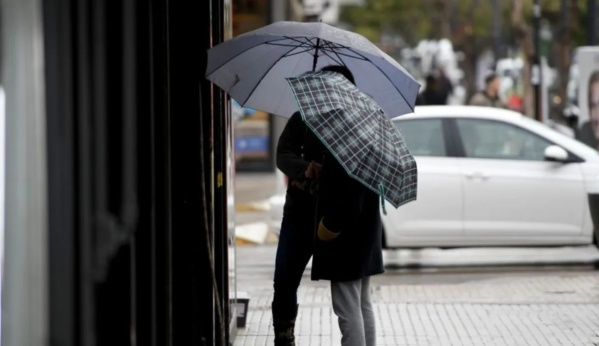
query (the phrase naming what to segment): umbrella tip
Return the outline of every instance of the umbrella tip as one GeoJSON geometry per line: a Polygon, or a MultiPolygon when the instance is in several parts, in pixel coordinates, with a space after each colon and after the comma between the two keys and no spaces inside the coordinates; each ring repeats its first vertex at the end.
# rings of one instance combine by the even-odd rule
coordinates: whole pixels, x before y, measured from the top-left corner
{"type": "Polygon", "coordinates": [[[387,215],[387,213],[385,203],[385,196],[384,185],[381,183],[380,182],[378,186],[379,190],[379,194],[381,198],[381,203],[382,211],[383,215],[387,215]]]}

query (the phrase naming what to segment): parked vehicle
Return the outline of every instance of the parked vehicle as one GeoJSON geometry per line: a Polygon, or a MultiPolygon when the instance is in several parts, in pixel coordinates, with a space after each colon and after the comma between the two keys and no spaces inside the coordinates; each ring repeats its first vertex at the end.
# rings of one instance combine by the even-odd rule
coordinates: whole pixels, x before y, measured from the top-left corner
{"type": "MultiPolygon", "coordinates": [[[[419,173],[418,200],[396,209],[387,204],[387,215],[382,215],[385,232],[385,247],[392,248],[499,246],[553,246],[597,244],[599,234],[594,225],[599,222],[599,153],[591,148],[536,121],[515,112],[502,109],[465,106],[418,106],[415,113],[394,119],[417,161],[419,173]]],[[[271,198],[273,226],[280,222],[284,194],[271,198]]]]}

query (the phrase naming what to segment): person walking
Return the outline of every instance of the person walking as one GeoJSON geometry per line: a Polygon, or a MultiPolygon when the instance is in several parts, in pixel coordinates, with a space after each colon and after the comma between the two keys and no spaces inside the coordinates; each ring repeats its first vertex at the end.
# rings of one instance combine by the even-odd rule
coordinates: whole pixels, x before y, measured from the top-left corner
{"type": "MultiPolygon", "coordinates": [[[[289,119],[279,139],[277,147],[276,160],[277,167],[288,177],[288,185],[275,262],[275,270],[273,283],[274,293],[272,305],[272,312],[276,346],[295,346],[294,328],[298,310],[297,292],[305,268],[313,252],[314,240],[314,233],[316,222],[316,198],[313,194],[321,166],[324,151],[324,147],[312,132],[303,122],[300,113],[296,112],[289,119]]],[[[321,70],[341,73],[353,83],[353,76],[345,66],[327,66],[321,70]]]]}
{"type": "Polygon", "coordinates": [[[502,108],[507,108],[504,102],[500,99],[499,95],[500,85],[500,76],[494,73],[490,73],[485,79],[485,89],[476,93],[472,97],[469,101],[469,105],[502,108]]]}
{"type": "Polygon", "coordinates": [[[312,280],[330,280],[333,310],[337,317],[342,336],[341,346],[376,346],[376,326],[370,291],[370,277],[384,272],[382,253],[382,224],[380,214],[380,197],[357,180],[352,179],[331,153],[327,152],[323,163],[319,181],[317,216],[319,221],[315,242],[311,276],[312,280]]]}

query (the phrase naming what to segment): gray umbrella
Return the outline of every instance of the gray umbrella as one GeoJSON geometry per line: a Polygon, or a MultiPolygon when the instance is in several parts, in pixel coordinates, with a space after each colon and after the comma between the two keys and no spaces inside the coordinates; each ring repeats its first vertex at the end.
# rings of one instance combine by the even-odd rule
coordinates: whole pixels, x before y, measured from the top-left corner
{"type": "Polygon", "coordinates": [[[206,77],[220,87],[244,107],[258,109],[281,116],[290,117],[298,108],[289,91],[284,78],[291,77],[329,65],[345,65],[351,70],[360,89],[373,96],[388,116],[393,117],[411,112],[420,86],[409,73],[392,58],[378,48],[363,36],[322,23],[277,22],[222,43],[208,50],[208,62],[206,77]]]}
{"type": "Polygon", "coordinates": [[[334,72],[310,72],[288,80],[303,119],[306,124],[329,150],[352,177],[377,193],[396,207],[416,199],[417,191],[417,169],[416,162],[406,146],[402,135],[380,108],[376,102],[359,90],[342,75],[334,72]]]}

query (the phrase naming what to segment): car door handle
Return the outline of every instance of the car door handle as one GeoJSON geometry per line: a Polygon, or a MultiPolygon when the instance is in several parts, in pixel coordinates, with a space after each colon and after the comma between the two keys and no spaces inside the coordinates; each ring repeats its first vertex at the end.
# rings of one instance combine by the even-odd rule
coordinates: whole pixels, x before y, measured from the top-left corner
{"type": "Polygon", "coordinates": [[[476,179],[487,180],[489,179],[489,175],[487,173],[476,171],[478,172],[466,172],[465,174],[466,178],[471,179],[476,179]]]}

